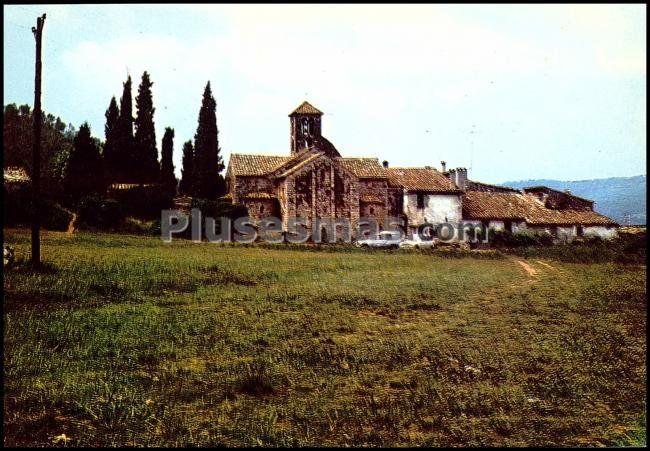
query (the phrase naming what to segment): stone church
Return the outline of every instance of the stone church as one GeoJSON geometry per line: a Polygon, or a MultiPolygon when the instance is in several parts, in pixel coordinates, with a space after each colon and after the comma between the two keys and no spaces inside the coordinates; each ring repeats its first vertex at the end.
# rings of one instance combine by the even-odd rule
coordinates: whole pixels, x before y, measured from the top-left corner
{"type": "MultiPolygon", "coordinates": [[[[342,156],[335,146],[322,135],[322,112],[307,102],[303,103],[290,114],[290,151],[288,156],[276,156],[241,154],[232,154],[226,171],[227,196],[231,201],[246,204],[251,218],[258,219],[269,216],[281,217],[285,231],[290,217],[305,218],[310,229],[314,218],[347,218],[354,229],[360,218],[374,218],[380,223],[388,217],[402,217],[404,209],[404,190],[434,193],[458,197],[460,191],[447,177],[432,168],[388,169],[387,163],[381,164],[377,158],[351,158],[342,156]]],[[[449,220],[459,219],[460,211],[458,207],[457,215],[449,220]]]]}
{"type": "Polygon", "coordinates": [[[411,168],[389,167],[388,162],[380,163],[377,158],[353,158],[342,156],[338,149],[322,135],[322,112],[305,101],[290,114],[290,148],[288,156],[276,156],[231,153],[226,175],[227,192],[226,199],[246,205],[250,217],[254,220],[270,217],[281,218],[283,230],[290,230],[289,218],[303,218],[310,230],[315,219],[347,219],[352,228],[353,236],[361,218],[373,218],[381,225],[388,218],[400,218],[408,235],[412,235],[422,223],[479,223],[502,228],[513,223],[513,229],[527,227],[548,227],[553,231],[558,226],[572,227],[577,231],[579,226],[603,227],[609,230],[616,226],[614,222],[589,208],[573,209],[571,202],[561,203],[569,208],[556,208],[548,203],[540,205],[539,189],[526,192],[468,180],[466,168],[447,169],[443,161],[441,171],[430,166],[411,168]]]}

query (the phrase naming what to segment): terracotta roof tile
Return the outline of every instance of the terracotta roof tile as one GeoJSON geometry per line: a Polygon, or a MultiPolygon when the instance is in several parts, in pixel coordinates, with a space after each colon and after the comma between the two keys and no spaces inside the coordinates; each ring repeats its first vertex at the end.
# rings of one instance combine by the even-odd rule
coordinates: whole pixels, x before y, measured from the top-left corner
{"type": "Polygon", "coordinates": [[[388,175],[389,181],[392,185],[404,188],[408,191],[417,191],[455,193],[460,193],[461,191],[457,186],[441,173],[435,169],[419,168],[404,168],[397,167],[385,169],[388,175]]]}
{"type": "MultiPolygon", "coordinates": [[[[231,154],[228,169],[228,173],[236,176],[261,176],[268,175],[281,169],[287,172],[307,159],[311,160],[316,155],[320,155],[320,153],[313,153],[309,151],[293,156],[277,156],[263,155],[231,154]]],[[[344,168],[360,178],[386,178],[387,176],[384,169],[380,164],[377,158],[346,158],[336,157],[334,160],[340,163],[344,168]]]]}
{"type": "Polygon", "coordinates": [[[575,210],[556,210],[547,208],[532,197],[518,193],[467,191],[463,199],[463,218],[468,219],[510,219],[523,220],[532,225],[552,225],[573,224],[596,225],[617,225],[614,221],[607,217],[593,211],[575,210]]]}
{"type": "Polygon", "coordinates": [[[534,186],[530,187],[525,187],[521,190],[526,193],[531,192],[533,193],[542,191],[543,192],[553,191],[554,192],[559,193],[566,196],[571,197],[588,202],[593,204],[592,200],[581,197],[566,191],[562,191],[557,189],[551,188],[544,186],[534,186]]]}
{"type": "Polygon", "coordinates": [[[240,176],[261,176],[269,174],[291,159],[293,157],[287,156],[253,155],[244,154],[231,154],[228,169],[228,173],[232,172],[233,175],[240,176]]]}
{"type": "Polygon", "coordinates": [[[472,180],[467,180],[466,190],[477,191],[500,192],[521,192],[517,189],[505,186],[489,184],[488,183],[480,182],[472,180]]]}
{"type": "Polygon", "coordinates": [[[298,170],[306,165],[319,158],[323,156],[323,154],[319,152],[305,152],[305,157],[291,161],[286,165],[286,169],[282,173],[278,175],[279,178],[283,178],[298,170]]]}
{"type": "Polygon", "coordinates": [[[370,203],[379,203],[384,204],[385,200],[382,196],[374,194],[364,194],[360,196],[360,200],[361,202],[370,203]]]}
{"type": "Polygon", "coordinates": [[[387,174],[377,158],[337,158],[343,167],[354,174],[357,178],[386,178],[387,174]]]}
{"type": "Polygon", "coordinates": [[[308,102],[306,101],[305,101],[295,109],[289,116],[291,116],[297,114],[313,114],[322,115],[323,113],[308,102]]]}
{"type": "Polygon", "coordinates": [[[250,192],[241,196],[242,198],[251,199],[272,199],[278,197],[274,194],[265,192],[250,192]]]}

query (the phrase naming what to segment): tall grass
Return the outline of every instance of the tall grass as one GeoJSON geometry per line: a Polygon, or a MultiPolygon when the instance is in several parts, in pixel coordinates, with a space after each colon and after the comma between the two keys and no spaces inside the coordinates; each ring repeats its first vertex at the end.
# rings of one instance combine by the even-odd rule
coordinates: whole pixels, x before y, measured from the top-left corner
{"type": "Polygon", "coordinates": [[[593,446],[645,442],[645,429],[638,429],[645,407],[646,306],[645,266],[635,265],[566,263],[537,256],[527,261],[538,273],[529,276],[511,256],[493,254],[479,259],[422,252],[309,251],[261,246],[224,246],[180,240],[167,244],[156,238],[104,234],[47,232],[43,236],[44,270],[32,271],[25,264],[29,249],[29,231],[5,230],[5,242],[16,246],[17,266],[4,273],[5,445],[168,446],[432,446],[506,445],[593,446]]]}

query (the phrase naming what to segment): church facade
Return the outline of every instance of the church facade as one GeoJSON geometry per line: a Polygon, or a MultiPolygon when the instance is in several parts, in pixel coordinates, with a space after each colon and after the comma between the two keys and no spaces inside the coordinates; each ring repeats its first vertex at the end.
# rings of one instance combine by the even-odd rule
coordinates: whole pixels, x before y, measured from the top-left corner
{"type": "MultiPolygon", "coordinates": [[[[322,112],[307,102],[303,103],[290,114],[290,153],[285,156],[238,154],[231,155],[226,173],[227,199],[246,205],[253,221],[272,216],[282,219],[283,230],[288,230],[290,218],[303,218],[310,229],[315,219],[348,220],[354,231],[361,218],[371,218],[381,225],[390,218],[406,219],[404,214],[405,204],[417,204],[417,193],[429,193],[448,197],[447,201],[455,205],[451,208],[459,213],[452,219],[460,219],[460,189],[443,174],[432,168],[389,168],[376,158],[352,158],[342,156],[333,144],[322,135],[322,112]],[[409,193],[413,199],[410,203],[409,193]]],[[[425,220],[424,215],[420,214],[421,218],[412,220],[412,227],[425,220]]]]}

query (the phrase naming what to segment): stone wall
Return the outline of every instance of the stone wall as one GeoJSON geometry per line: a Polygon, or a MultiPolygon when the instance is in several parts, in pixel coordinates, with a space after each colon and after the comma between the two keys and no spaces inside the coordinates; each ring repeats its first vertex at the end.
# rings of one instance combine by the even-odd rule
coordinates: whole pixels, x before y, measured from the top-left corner
{"type": "Polygon", "coordinates": [[[267,193],[270,195],[276,195],[275,183],[269,178],[267,177],[239,176],[235,180],[232,192],[234,202],[238,202],[249,193],[267,193]]]}
{"type": "Polygon", "coordinates": [[[245,198],[240,200],[248,209],[248,216],[255,221],[271,216],[279,218],[281,217],[280,212],[280,207],[277,199],[247,199],[245,198]]]}
{"type": "Polygon", "coordinates": [[[359,202],[358,179],[340,168],[330,160],[318,160],[312,164],[287,177],[280,186],[278,192],[285,231],[288,227],[288,220],[291,216],[305,219],[308,228],[312,228],[315,218],[346,218],[355,228],[359,218],[359,202]]]}

